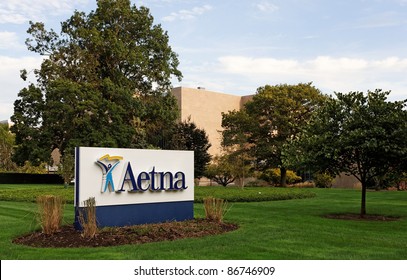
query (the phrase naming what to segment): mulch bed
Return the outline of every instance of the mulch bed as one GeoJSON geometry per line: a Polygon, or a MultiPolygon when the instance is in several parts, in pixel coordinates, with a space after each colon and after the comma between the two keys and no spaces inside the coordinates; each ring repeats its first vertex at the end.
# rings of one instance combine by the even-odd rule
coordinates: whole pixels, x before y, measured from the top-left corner
{"type": "Polygon", "coordinates": [[[76,230],[73,226],[63,226],[60,231],[52,234],[45,234],[41,232],[34,232],[14,239],[13,243],[36,247],[98,247],[115,246],[129,244],[138,244],[162,241],[170,241],[178,239],[201,237],[211,235],[216,235],[235,230],[239,227],[235,224],[227,223],[219,223],[204,219],[197,219],[181,222],[171,222],[156,224],[150,224],[134,226],[105,228],[100,230],[94,238],[86,238],[82,237],[81,232],[76,230]]]}
{"type": "Polygon", "coordinates": [[[341,214],[331,214],[323,216],[326,218],[335,219],[349,220],[368,221],[395,221],[400,220],[400,217],[389,216],[379,215],[367,214],[363,216],[359,214],[349,213],[345,213],[341,214]]]}

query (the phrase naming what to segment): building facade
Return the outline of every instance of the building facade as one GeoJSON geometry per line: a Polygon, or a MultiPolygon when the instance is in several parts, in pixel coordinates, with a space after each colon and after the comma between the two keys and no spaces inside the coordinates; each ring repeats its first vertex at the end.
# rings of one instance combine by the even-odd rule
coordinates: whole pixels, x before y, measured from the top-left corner
{"type": "MultiPolygon", "coordinates": [[[[196,124],[198,128],[205,130],[208,136],[208,139],[212,146],[209,150],[209,152],[212,156],[219,155],[222,151],[221,147],[222,113],[226,113],[234,110],[240,110],[244,104],[252,99],[253,95],[240,96],[210,91],[203,88],[196,88],[176,87],[178,88],[173,88],[172,93],[177,100],[181,116],[180,117],[181,121],[185,121],[189,119],[196,124]]],[[[355,177],[342,174],[337,176],[333,182],[333,187],[352,188],[360,188],[361,186],[359,181],[355,177]]],[[[207,184],[206,180],[203,180],[202,184],[207,184]]]]}
{"type": "Polygon", "coordinates": [[[181,121],[185,121],[189,119],[196,124],[198,128],[205,130],[208,136],[208,139],[212,146],[210,147],[209,152],[213,156],[221,153],[221,149],[222,113],[226,113],[235,110],[240,110],[245,103],[252,98],[252,95],[244,96],[240,96],[210,91],[208,91],[203,88],[196,88],[176,87],[178,88],[173,88],[172,93],[177,100],[181,115],[181,121]]]}

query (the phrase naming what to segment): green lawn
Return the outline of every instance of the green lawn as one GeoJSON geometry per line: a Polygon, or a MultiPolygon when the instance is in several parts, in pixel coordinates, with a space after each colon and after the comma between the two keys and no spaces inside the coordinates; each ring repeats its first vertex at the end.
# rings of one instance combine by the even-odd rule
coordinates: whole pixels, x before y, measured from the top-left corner
{"type": "MultiPolygon", "coordinates": [[[[318,194],[315,198],[257,202],[234,202],[225,220],[240,224],[239,230],[221,235],[195,239],[188,239],[139,245],[96,248],[75,248],[67,249],[34,248],[12,244],[12,238],[38,228],[35,217],[36,205],[31,202],[0,201],[0,259],[6,259],[163,259],[309,259],[313,260],[328,259],[407,259],[407,192],[369,192],[367,196],[367,211],[371,214],[381,214],[403,217],[400,221],[387,222],[349,221],[325,219],[321,216],[329,213],[358,212],[360,203],[360,191],[354,190],[322,189],[311,189],[318,194]]],[[[65,223],[73,223],[73,205],[67,203],[65,211],[65,223]]],[[[204,213],[202,204],[195,203],[195,217],[203,217],[204,213]]],[[[269,189],[254,188],[253,192],[265,192],[269,189]]]]}
{"type": "MultiPolygon", "coordinates": [[[[246,202],[263,201],[284,200],[300,198],[310,198],[315,196],[314,192],[307,189],[295,189],[273,188],[267,188],[249,187],[242,189],[235,187],[195,187],[195,202],[202,202],[204,198],[209,196],[226,199],[230,202],[246,202]]],[[[35,202],[38,196],[48,194],[62,196],[68,204],[73,204],[74,188],[70,187],[66,188],[61,185],[17,185],[0,185],[0,201],[10,201],[31,202],[35,202]]]]}

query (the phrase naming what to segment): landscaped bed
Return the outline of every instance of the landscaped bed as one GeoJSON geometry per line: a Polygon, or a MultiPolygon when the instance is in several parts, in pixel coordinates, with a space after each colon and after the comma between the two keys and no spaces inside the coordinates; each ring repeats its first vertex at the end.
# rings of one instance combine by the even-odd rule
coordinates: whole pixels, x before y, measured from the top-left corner
{"type": "Polygon", "coordinates": [[[155,224],[150,224],[134,226],[116,227],[102,228],[93,238],[86,238],[81,236],[81,232],[77,230],[72,226],[64,226],[58,231],[52,234],[46,234],[39,232],[30,233],[17,238],[13,240],[14,243],[36,247],[88,247],[111,246],[116,246],[130,244],[139,244],[162,241],[170,241],[178,239],[203,237],[203,236],[220,234],[237,229],[237,225],[230,223],[220,223],[204,219],[195,219],[181,222],[171,222],[155,224]]]}
{"type": "MultiPolygon", "coordinates": [[[[51,234],[38,231],[32,232],[18,237],[13,240],[14,243],[36,247],[82,247],[115,246],[129,244],[139,244],[151,242],[166,241],[220,234],[237,229],[238,225],[230,223],[218,222],[208,219],[195,219],[193,220],[178,222],[170,222],[155,224],[104,228],[100,229],[95,236],[91,238],[85,237],[71,225],[65,225],[55,232],[51,234]]],[[[247,188],[243,189],[234,187],[195,187],[195,202],[201,202],[208,197],[214,197],[223,199],[234,202],[244,201],[248,202],[252,201],[283,200],[314,197],[316,194],[308,190],[273,188],[247,188]]],[[[30,186],[17,185],[6,187],[0,191],[0,196],[3,200],[30,201],[35,201],[37,197],[41,197],[45,193],[52,193],[61,197],[69,203],[72,203],[71,194],[72,190],[59,186],[36,185],[30,186]]]]}

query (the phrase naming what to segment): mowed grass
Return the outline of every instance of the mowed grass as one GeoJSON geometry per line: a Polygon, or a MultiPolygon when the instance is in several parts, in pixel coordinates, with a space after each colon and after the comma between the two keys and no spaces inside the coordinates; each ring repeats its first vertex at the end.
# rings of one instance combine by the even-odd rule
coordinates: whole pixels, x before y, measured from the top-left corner
{"type": "Polygon", "coordinates": [[[9,201],[32,202],[36,202],[37,196],[48,195],[55,195],[60,196],[69,204],[73,204],[74,194],[74,189],[72,186],[68,187],[64,187],[63,185],[57,185],[35,184],[28,185],[20,184],[0,184],[0,201],[9,201]]]}
{"type": "MultiPolygon", "coordinates": [[[[305,189],[300,189],[268,188],[249,187],[242,189],[235,187],[221,187],[215,186],[213,187],[195,187],[195,202],[202,203],[203,199],[210,196],[218,198],[222,198],[230,202],[246,202],[261,201],[284,200],[292,199],[311,198],[315,196],[315,192],[305,189]]],[[[61,185],[0,185],[0,200],[7,201],[36,202],[37,197],[43,195],[57,195],[62,197],[69,204],[73,204],[74,188],[72,187],[65,187],[61,185]]]]}
{"type": "MultiPolygon", "coordinates": [[[[12,238],[39,228],[35,218],[36,204],[31,202],[0,201],[0,259],[97,259],[207,259],[277,259],[281,260],[302,259],[320,260],[325,259],[337,259],[341,260],[356,259],[398,259],[407,260],[407,192],[367,192],[367,213],[400,216],[402,220],[389,222],[365,221],[348,221],[323,218],[325,214],[350,212],[358,214],[360,203],[360,190],[320,189],[310,190],[317,194],[315,198],[257,202],[233,202],[225,217],[225,221],[239,224],[240,228],[236,231],[221,235],[146,244],[93,248],[34,248],[12,244],[12,238]]],[[[73,223],[73,204],[66,204],[64,222],[73,223]]],[[[203,204],[195,203],[195,217],[204,217],[203,204]]],[[[266,188],[252,188],[259,192],[264,192],[266,188]]]]}

